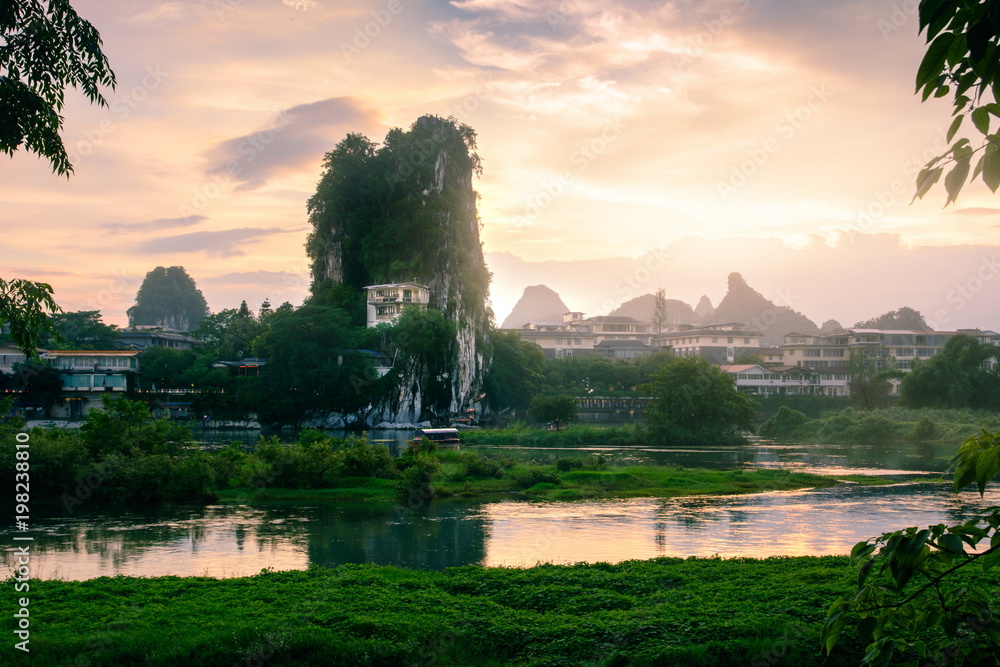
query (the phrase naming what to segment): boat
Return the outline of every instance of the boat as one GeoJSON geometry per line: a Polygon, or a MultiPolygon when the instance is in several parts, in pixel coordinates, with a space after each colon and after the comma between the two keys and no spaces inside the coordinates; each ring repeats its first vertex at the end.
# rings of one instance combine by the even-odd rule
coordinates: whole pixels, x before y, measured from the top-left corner
{"type": "Polygon", "coordinates": [[[422,428],[417,430],[409,442],[413,443],[425,438],[433,442],[439,446],[457,446],[461,444],[458,429],[454,428],[422,428]]]}

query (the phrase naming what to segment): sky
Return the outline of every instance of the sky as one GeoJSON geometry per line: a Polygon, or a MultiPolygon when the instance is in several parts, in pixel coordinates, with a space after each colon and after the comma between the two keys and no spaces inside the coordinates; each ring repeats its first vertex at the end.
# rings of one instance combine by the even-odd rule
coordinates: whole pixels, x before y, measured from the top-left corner
{"type": "MultiPolygon", "coordinates": [[[[941,327],[972,326],[1000,329],[1000,311],[992,261],[1000,229],[1000,201],[980,184],[967,185],[958,202],[946,208],[943,187],[911,205],[916,173],[925,161],[943,150],[951,111],[948,99],[919,102],[913,80],[924,49],[913,0],[627,0],[364,0],[348,3],[329,0],[76,0],[73,7],[98,28],[119,83],[106,109],[91,105],[76,90],[67,94],[63,136],[76,172],[68,179],[54,175],[48,163],[24,152],[0,159],[0,275],[49,282],[65,310],[101,310],[106,322],[122,325],[144,275],[157,266],[184,265],[215,310],[264,301],[302,303],[310,282],[304,243],[310,228],[306,205],[322,173],[322,156],[352,131],[379,142],[392,127],[407,127],[422,114],[450,115],[476,129],[483,172],[477,182],[483,246],[495,276],[491,300],[499,323],[526,287],[541,282],[542,269],[609,260],[643,266],[652,257],[672,257],[667,296],[693,302],[701,293],[722,298],[728,272],[737,271],[765,295],[813,284],[795,307],[818,320],[870,317],[905,304],[950,314],[941,327]],[[978,278],[974,308],[957,308],[953,290],[978,278]],[[848,264],[887,294],[875,298],[858,280],[842,282],[848,264]]],[[[618,291],[614,272],[566,285],[581,295],[569,307],[600,315],[618,291]]]]}

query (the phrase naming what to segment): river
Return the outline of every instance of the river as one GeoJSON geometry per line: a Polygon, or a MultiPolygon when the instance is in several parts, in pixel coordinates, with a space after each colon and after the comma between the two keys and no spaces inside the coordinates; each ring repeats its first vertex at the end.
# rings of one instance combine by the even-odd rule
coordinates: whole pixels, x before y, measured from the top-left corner
{"type": "MultiPolygon", "coordinates": [[[[740,496],[553,502],[438,500],[415,510],[399,504],[339,504],[324,502],[269,502],[119,509],[77,507],[71,516],[64,512],[32,517],[33,577],[78,580],[104,576],[194,575],[224,577],[254,574],[265,568],[282,569],[305,568],[312,564],[371,563],[434,569],[460,565],[529,566],[541,562],[617,561],[665,556],[749,556],[846,554],[857,541],[905,526],[955,522],[988,505],[1000,505],[1000,491],[990,491],[983,500],[974,492],[951,494],[946,484],[930,482],[945,466],[956,447],[904,444],[869,446],[810,445],[757,441],[747,446],[719,448],[616,448],[550,449],[498,448],[508,455],[537,460],[599,452],[618,462],[674,463],[690,467],[729,468],[777,467],[826,474],[862,473],[901,476],[909,481],[893,486],[841,485],[833,488],[740,496]]],[[[397,433],[371,433],[374,439],[399,441],[397,433]]],[[[11,553],[4,553],[5,563],[12,567],[11,553]]]]}

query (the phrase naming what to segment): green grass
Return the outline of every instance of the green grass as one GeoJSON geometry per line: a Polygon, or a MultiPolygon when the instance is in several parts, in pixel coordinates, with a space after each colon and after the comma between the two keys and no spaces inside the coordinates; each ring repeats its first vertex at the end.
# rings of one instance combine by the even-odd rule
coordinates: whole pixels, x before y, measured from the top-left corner
{"type": "MultiPolygon", "coordinates": [[[[823,656],[819,644],[819,631],[831,601],[856,589],[856,575],[846,556],[751,559],[667,558],[611,564],[541,565],[526,569],[467,566],[437,572],[365,565],[278,572],[221,580],[202,577],[104,578],[85,581],[32,581],[30,593],[16,593],[8,580],[0,593],[4,610],[17,609],[16,597],[30,595],[31,661],[8,640],[0,651],[4,664],[61,665],[198,665],[228,667],[235,665],[515,665],[526,666],[595,665],[697,665],[703,667],[738,665],[856,665],[864,652],[850,623],[831,657],[823,656]]],[[[987,588],[995,605],[1000,597],[1000,574],[969,570],[957,576],[987,588]]],[[[12,613],[4,613],[3,625],[9,639],[15,626],[12,613]]]]}
{"type": "MultiPolygon", "coordinates": [[[[437,572],[359,565],[265,573],[252,577],[219,580],[199,577],[103,578],[81,582],[33,581],[31,591],[31,665],[247,665],[682,665],[856,665],[862,653],[850,627],[829,663],[820,654],[818,634],[829,603],[852,588],[855,575],[843,556],[764,559],[662,559],[564,566],[542,565],[527,569],[464,567],[437,572]]],[[[4,609],[15,609],[13,585],[4,585],[4,609]]],[[[10,665],[19,654],[8,640],[2,650],[10,665]]],[[[13,618],[5,613],[6,634],[12,638],[13,618]]]]}
{"type": "MultiPolygon", "coordinates": [[[[598,469],[561,472],[551,465],[517,464],[512,467],[503,478],[484,478],[446,479],[434,482],[432,488],[436,497],[492,498],[499,496],[560,501],[603,498],[658,497],[674,497],[696,495],[729,495],[826,487],[838,484],[841,479],[805,473],[793,473],[778,469],[760,469],[723,471],[662,466],[603,467],[598,469]]],[[[325,489],[237,488],[218,492],[220,501],[243,502],[258,500],[307,500],[390,501],[397,497],[397,486],[393,480],[353,478],[343,487],[325,489]]],[[[871,484],[880,478],[867,478],[871,484]]]]}

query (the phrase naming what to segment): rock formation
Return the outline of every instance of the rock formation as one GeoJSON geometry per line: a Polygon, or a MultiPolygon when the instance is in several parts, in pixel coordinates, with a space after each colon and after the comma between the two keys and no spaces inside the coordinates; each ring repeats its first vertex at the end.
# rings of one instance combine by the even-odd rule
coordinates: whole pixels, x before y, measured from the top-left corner
{"type": "Polygon", "coordinates": [[[368,422],[416,423],[429,418],[456,415],[472,407],[481,394],[483,377],[488,361],[483,356],[492,315],[487,306],[489,279],[481,248],[476,194],[471,180],[480,170],[473,129],[436,116],[423,116],[407,131],[391,129],[380,149],[361,135],[350,135],[326,158],[326,172],[309,204],[314,229],[306,246],[313,261],[314,293],[321,284],[342,283],[360,291],[366,285],[412,281],[430,287],[430,308],[440,311],[452,329],[451,339],[437,349],[411,352],[405,341],[391,341],[396,360],[397,389],[376,399],[365,416],[368,422]]]}

